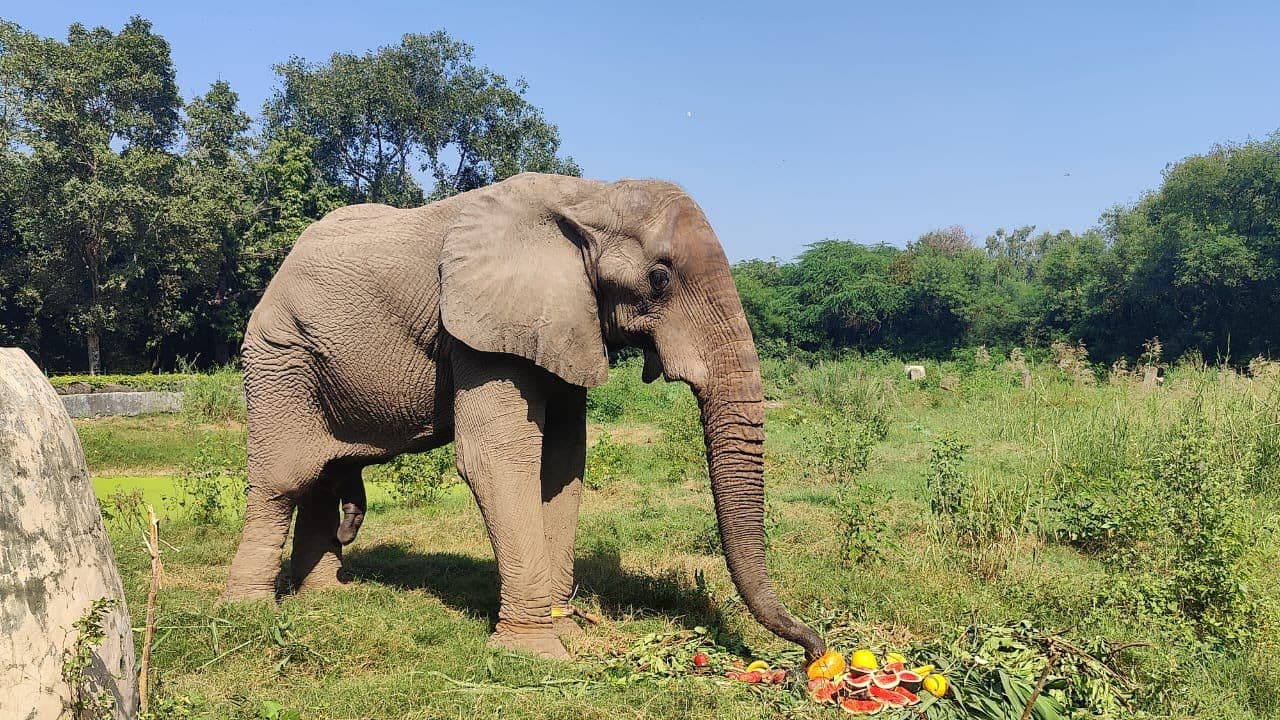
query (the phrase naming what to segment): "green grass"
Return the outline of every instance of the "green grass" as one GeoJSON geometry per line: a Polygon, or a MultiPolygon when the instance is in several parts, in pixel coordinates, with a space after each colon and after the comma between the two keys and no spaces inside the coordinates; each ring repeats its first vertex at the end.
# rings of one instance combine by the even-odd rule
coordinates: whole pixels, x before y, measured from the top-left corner
{"type": "MultiPolygon", "coordinates": [[[[1157,394],[1122,380],[1088,385],[1051,368],[1038,367],[1032,390],[1022,390],[1019,374],[956,364],[930,365],[930,382],[908,383],[896,363],[850,361],[847,367],[771,369],[767,454],[770,569],[782,598],[799,616],[875,647],[897,647],[946,634],[975,621],[997,623],[1023,619],[1081,636],[1151,644],[1126,650],[1113,663],[1139,683],[1134,702],[1152,717],[1280,718],[1280,628],[1274,611],[1280,583],[1274,468],[1262,462],[1235,496],[1248,510],[1237,520],[1262,533],[1241,562],[1260,612],[1247,620],[1252,639],[1232,644],[1196,636],[1167,611],[1138,612],[1114,599],[1115,587],[1148,579],[1057,539],[1061,498],[1081,476],[1100,483],[1108,468],[1133,462],[1196,401],[1205,407],[1206,432],[1230,441],[1212,463],[1267,456],[1265,420],[1278,404],[1269,387],[1213,371],[1177,369],[1157,394]],[[802,419],[832,402],[854,413],[880,402],[889,404],[889,429],[860,478],[874,498],[869,519],[880,530],[881,560],[865,566],[842,567],[838,507],[852,479],[819,474],[803,449],[802,419]],[[946,432],[968,444],[957,481],[973,489],[961,516],[946,519],[931,509],[931,451],[946,432]],[[980,541],[969,544],[947,533],[954,521],[972,523],[980,541]],[[960,384],[942,390],[943,377],[956,377],[960,384]]],[[[624,475],[585,495],[578,544],[578,604],[607,618],[570,645],[579,661],[561,665],[488,650],[483,645],[497,613],[496,575],[487,536],[468,490],[454,484],[429,508],[407,509],[376,490],[361,537],[346,551],[353,582],[341,590],[287,597],[279,605],[219,606],[216,602],[239,533],[236,523],[200,526],[178,519],[165,523],[166,571],[155,657],[162,697],[198,697],[196,717],[254,718],[271,702],[312,718],[591,718],[776,717],[776,710],[751,692],[694,678],[623,686],[584,681],[594,669],[647,633],[700,625],[716,627],[762,655],[788,649],[746,614],[716,549],[711,498],[704,479],[673,480],[658,428],[662,403],[683,389],[638,383],[638,367],[626,365],[599,391],[591,431],[634,446],[624,475]],[[281,644],[272,628],[287,625],[281,644]]],[[[79,422],[101,495],[109,487],[140,487],[148,499],[166,494],[158,470],[121,478],[112,468],[175,468],[191,460],[183,419],[152,418],[79,422]]],[[[136,625],[141,623],[148,563],[135,531],[111,529],[136,625]]],[[[235,422],[197,426],[221,443],[243,442],[243,429],[235,422]]],[[[841,717],[815,708],[801,717],[841,717]]]]}
{"type": "Polygon", "coordinates": [[[124,492],[141,491],[144,502],[153,505],[160,516],[168,516],[165,499],[173,493],[173,478],[167,475],[155,476],[97,476],[92,480],[95,493],[101,501],[115,493],[124,492]]]}
{"type": "Polygon", "coordinates": [[[207,436],[222,445],[244,445],[244,427],[241,423],[194,424],[182,415],[154,415],[150,416],[120,417],[75,421],[91,471],[96,475],[146,475],[169,474],[194,461],[198,453],[197,438],[207,436]]]}

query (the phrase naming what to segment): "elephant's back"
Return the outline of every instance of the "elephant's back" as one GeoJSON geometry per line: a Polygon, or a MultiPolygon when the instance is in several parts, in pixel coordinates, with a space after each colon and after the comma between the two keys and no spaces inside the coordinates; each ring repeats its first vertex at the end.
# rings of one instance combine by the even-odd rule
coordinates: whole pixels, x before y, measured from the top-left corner
{"type": "Polygon", "coordinates": [[[439,313],[439,261],[447,219],[436,205],[413,209],[399,209],[373,203],[338,208],[307,228],[300,236],[267,287],[246,328],[246,346],[255,338],[274,345],[302,345],[327,356],[335,342],[384,342],[392,334],[426,345],[434,342],[439,313]]]}

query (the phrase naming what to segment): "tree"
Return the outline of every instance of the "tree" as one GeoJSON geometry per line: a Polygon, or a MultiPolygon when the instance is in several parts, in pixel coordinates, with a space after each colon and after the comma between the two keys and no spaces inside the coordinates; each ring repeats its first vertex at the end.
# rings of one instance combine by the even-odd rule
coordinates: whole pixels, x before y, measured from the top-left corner
{"type": "Polygon", "coordinates": [[[425,196],[414,175],[414,170],[429,172],[435,183],[429,195],[436,199],[475,188],[526,170],[577,175],[581,171],[572,160],[558,158],[559,132],[523,97],[527,87],[521,80],[511,84],[502,76],[472,62],[473,49],[440,31],[427,35],[405,34],[400,43],[360,55],[334,53],[326,63],[312,64],[298,57],[276,67],[282,85],[265,112],[272,134],[291,127],[317,139],[315,160],[328,182],[347,188],[350,202],[381,202],[403,207],[421,204],[425,196]]]}
{"type": "Polygon", "coordinates": [[[139,274],[138,259],[145,256],[132,243],[167,220],[163,206],[176,168],[167,152],[177,136],[180,102],[167,42],[152,32],[149,22],[134,16],[117,35],[106,29],[71,25],[66,42],[38,37],[7,23],[3,28],[0,80],[15,132],[15,142],[31,149],[15,222],[18,232],[41,248],[43,257],[57,269],[48,278],[62,287],[49,289],[41,312],[54,314],[83,333],[88,371],[99,371],[102,335],[120,322],[124,292],[139,274]],[[51,298],[63,301],[50,307],[51,298]]]}
{"type": "Polygon", "coordinates": [[[170,327],[170,337],[178,331],[188,331],[184,346],[211,350],[214,363],[224,363],[229,359],[247,320],[247,312],[237,295],[242,291],[241,260],[249,230],[268,202],[265,192],[259,191],[253,176],[252,142],[248,134],[252,119],[238,108],[238,96],[225,81],[216,81],[207,92],[187,103],[184,130],[186,141],[183,201],[190,245],[208,248],[209,257],[188,302],[198,311],[184,327],[170,327]]]}

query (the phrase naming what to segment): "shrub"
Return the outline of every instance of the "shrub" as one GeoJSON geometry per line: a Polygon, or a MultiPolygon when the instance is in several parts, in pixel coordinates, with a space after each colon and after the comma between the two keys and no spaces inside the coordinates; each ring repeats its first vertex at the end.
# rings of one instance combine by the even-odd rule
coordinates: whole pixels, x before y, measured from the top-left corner
{"type": "MultiPolygon", "coordinates": [[[[1191,621],[1200,633],[1222,640],[1243,640],[1253,626],[1258,609],[1243,562],[1257,535],[1240,489],[1246,486],[1245,473],[1251,469],[1229,461],[1206,427],[1188,422],[1146,464],[1152,486],[1161,489],[1167,500],[1163,503],[1169,539],[1169,589],[1180,613],[1191,621]]],[[[1164,565],[1155,558],[1157,567],[1164,565]]]]}
{"type": "Polygon", "coordinates": [[[879,436],[878,431],[838,413],[820,412],[803,416],[800,422],[799,456],[793,457],[793,461],[808,469],[812,469],[830,481],[847,482],[863,473],[869,465],[870,453],[879,436]]]}
{"type": "Polygon", "coordinates": [[[103,517],[106,524],[121,530],[130,531],[140,531],[146,528],[145,502],[142,490],[136,488],[128,491],[118,488],[101,500],[100,504],[103,517]]]}
{"type": "Polygon", "coordinates": [[[193,423],[212,423],[234,421],[244,421],[246,411],[242,376],[239,370],[229,367],[225,367],[208,374],[191,375],[182,385],[182,410],[185,417],[193,423]]]}
{"type": "Polygon", "coordinates": [[[452,444],[423,453],[407,453],[399,455],[387,463],[368,467],[370,481],[387,486],[393,498],[408,507],[419,507],[435,504],[439,499],[441,492],[459,479],[456,473],[456,455],[452,444]]]}
{"type": "Polygon", "coordinates": [[[605,430],[586,452],[586,464],[583,481],[587,488],[598,490],[623,479],[625,473],[632,467],[634,460],[634,452],[630,446],[613,441],[609,433],[605,430]]]}
{"type": "Polygon", "coordinates": [[[1030,485],[1025,482],[998,482],[990,474],[968,472],[962,469],[968,446],[953,435],[948,434],[938,437],[931,450],[926,486],[931,509],[935,520],[933,533],[968,551],[971,569],[988,581],[993,580],[1001,573],[1017,550],[1014,541],[1028,529],[1030,512],[1033,502],[1030,485]]]}
{"type": "Polygon", "coordinates": [[[106,639],[105,616],[117,605],[117,599],[105,598],[95,599],[73,626],[76,636],[71,646],[65,650],[60,676],[70,690],[71,698],[70,716],[76,720],[92,720],[109,719],[115,716],[115,698],[109,690],[100,686],[89,673],[97,659],[96,648],[106,639]]]}
{"type": "Polygon", "coordinates": [[[842,489],[839,504],[839,526],[842,540],[840,561],[843,566],[860,565],[870,565],[881,559],[881,550],[887,534],[887,528],[876,507],[876,497],[870,485],[863,483],[846,483],[842,489]]]}
{"type": "Polygon", "coordinates": [[[94,390],[100,390],[109,386],[118,386],[138,391],[181,391],[187,383],[199,377],[193,373],[180,373],[158,374],[143,373],[128,375],[109,374],[87,375],[79,374],[55,375],[48,378],[53,387],[59,389],[74,385],[85,385],[94,390]]]}
{"type": "Polygon", "coordinates": [[[696,401],[690,392],[673,393],[672,400],[666,412],[658,417],[658,424],[662,434],[656,448],[656,454],[664,466],[669,480],[677,481],[706,476],[707,468],[706,449],[700,411],[696,401]]]}
{"type": "Polygon", "coordinates": [[[242,499],[247,485],[246,457],[243,445],[222,439],[212,434],[203,434],[197,439],[195,457],[182,468],[174,483],[176,495],[170,498],[170,505],[186,518],[200,525],[214,525],[226,522],[243,509],[242,499]]]}
{"type": "Polygon", "coordinates": [[[1259,534],[1258,519],[1252,515],[1248,496],[1267,451],[1256,445],[1251,423],[1232,421],[1243,413],[1220,382],[1195,388],[1192,395],[1167,401],[1149,400],[1150,414],[1134,414],[1123,436],[1127,441],[1105,453],[1107,462],[1098,462],[1103,437],[1082,432],[1058,471],[1061,490],[1058,539],[1102,560],[1116,576],[1108,594],[1110,601],[1214,643],[1247,641],[1262,610],[1252,585],[1247,560],[1259,534]]]}

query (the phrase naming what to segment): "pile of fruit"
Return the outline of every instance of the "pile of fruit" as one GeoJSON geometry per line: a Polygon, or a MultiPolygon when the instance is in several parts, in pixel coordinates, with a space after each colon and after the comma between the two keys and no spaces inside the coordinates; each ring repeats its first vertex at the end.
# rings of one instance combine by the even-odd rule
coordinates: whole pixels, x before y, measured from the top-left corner
{"type": "Polygon", "coordinates": [[[922,690],[937,698],[946,696],[949,685],[947,678],[928,665],[907,669],[905,657],[896,653],[887,653],[882,664],[873,652],[863,649],[853,653],[847,662],[841,653],[831,650],[809,665],[807,686],[812,699],[820,703],[835,704],[850,714],[871,715],[888,708],[902,708],[915,705],[921,702],[919,694],[922,690]]]}

